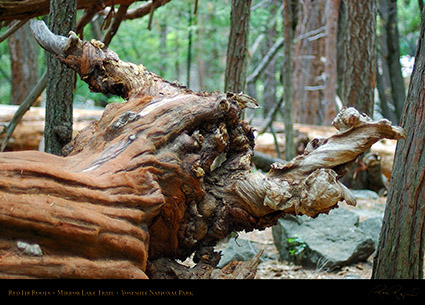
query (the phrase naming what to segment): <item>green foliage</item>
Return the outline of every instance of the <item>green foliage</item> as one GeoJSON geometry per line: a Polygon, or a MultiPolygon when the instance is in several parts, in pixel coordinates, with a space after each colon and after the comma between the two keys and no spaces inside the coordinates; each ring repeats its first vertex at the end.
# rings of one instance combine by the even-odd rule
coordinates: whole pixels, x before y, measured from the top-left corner
{"type": "MultiPolygon", "coordinates": [[[[7,41],[3,41],[0,45],[0,104],[10,104],[10,92],[11,88],[10,79],[11,64],[10,63],[9,50],[7,41]]],[[[0,36],[5,32],[6,28],[2,28],[0,31],[0,36]]]]}
{"type": "Polygon", "coordinates": [[[127,20],[122,23],[110,46],[123,60],[135,63],[142,63],[146,68],[170,81],[176,80],[187,86],[186,73],[186,61],[188,53],[188,44],[189,30],[192,30],[192,79],[190,87],[196,90],[213,90],[222,88],[221,78],[224,73],[226,49],[230,22],[230,6],[223,1],[210,1],[199,5],[197,15],[193,16],[194,1],[173,1],[155,11],[150,32],[148,28],[148,17],[132,20],[127,20]],[[203,68],[207,76],[201,85],[197,70],[203,68]],[[192,26],[189,27],[189,14],[192,14],[192,26]]]}
{"type": "Polygon", "coordinates": [[[289,238],[287,239],[288,245],[289,254],[292,256],[298,256],[301,254],[302,254],[306,247],[306,243],[300,238],[299,237],[295,237],[293,238],[289,238]]]}
{"type": "Polygon", "coordinates": [[[420,30],[421,14],[419,6],[418,1],[397,0],[397,17],[399,33],[400,49],[400,56],[406,55],[415,56],[415,53],[420,30]]]}

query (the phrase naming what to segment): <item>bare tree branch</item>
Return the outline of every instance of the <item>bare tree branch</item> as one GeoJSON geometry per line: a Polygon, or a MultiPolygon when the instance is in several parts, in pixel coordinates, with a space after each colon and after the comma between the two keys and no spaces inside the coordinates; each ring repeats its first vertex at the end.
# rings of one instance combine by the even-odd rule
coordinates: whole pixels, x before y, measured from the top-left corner
{"type": "Polygon", "coordinates": [[[255,82],[256,80],[261,74],[267,66],[277,53],[284,43],[284,39],[280,37],[273,45],[267,53],[263,58],[259,64],[255,69],[247,78],[247,83],[255,82]]]}

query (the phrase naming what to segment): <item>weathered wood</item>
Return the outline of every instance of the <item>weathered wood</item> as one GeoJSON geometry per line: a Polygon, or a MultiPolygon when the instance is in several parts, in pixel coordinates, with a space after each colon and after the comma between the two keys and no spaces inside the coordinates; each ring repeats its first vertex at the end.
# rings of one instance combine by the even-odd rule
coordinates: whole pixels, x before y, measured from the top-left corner
{"type": "MultiPolygon", "coordinates": [[[[343,200],[350,204],[356,203],[349,192],[337,179],[342,167],[383,137],[396,139],[404,136],[402,129],[392,126],[385,119],[375,123],[352,108],[345,109],[337,117],[334,125],[340,132],[324,140],[312,140],[304,153],[284,165],[275,163],[267,175],[250,171],[254,145],[253,129],[240,118],[242,109],[254,103],[248,96],[231,93],[197,93],[167,81],[139,66],[119,60],[118,56],[97,41],[82,42],[73,33],[67,40],[50,34],[45,42],[39,34],[47,29],[38,23],[35,32],[39,41],[45,48],[57,53],[58,59],[75,69],[93,90],[117,94],[127,99],[126,103],[108,105],[100,119],[82,130],[64,150],[65,158],[40,152],[9,152],[0,154],[0,245],[0,256],[8,258],[6,267],[0,267],[0,277],[144,277],[154,273],[147,263],[161,259],[183,259],[195,252],[195,256],[204,257],[203,252],[234,231],[260,229],[275,224],[278,218],[288,213],[304,214],[314,217],[335,207],[343,200]],[[43,255],[31,257],[29,264],[36,266],[36,271],[16,271],[15,264],[28,261],[27,254],[18,249],[17,241],[39,244],[43,255]],[[127,264],[125,269],[112,271],[111,263],[127,264]],[[80,268],[94,268],[95,273],[84,272],[80,268]],[[76,270],[70,273],[61,270],[76,270]]],[[[252,272],[238,272],[243,277],[252,277],[252,272]]],[[[245,270],[254,271],[255,262],[245,270]]]]}

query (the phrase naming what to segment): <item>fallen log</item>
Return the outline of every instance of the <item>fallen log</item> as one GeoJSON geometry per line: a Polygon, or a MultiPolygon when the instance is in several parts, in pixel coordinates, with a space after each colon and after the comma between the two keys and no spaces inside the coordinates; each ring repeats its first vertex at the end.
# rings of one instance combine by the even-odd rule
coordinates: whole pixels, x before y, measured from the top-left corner
{"type": "MultiPolygon", "coordinates": [[[[310,142],[304,153],[285,164],[274,163],[268,175],[250,171],[254,145],[253,129],[239,117],[244,107],[255,104],[252,99],[242,94],[194,92],[182,86],[168,82],[146,70],[144,66],[121,61],[116,54],[97,41],[82,41],[73,33],[67,38],[52,34],[42,22],[32,22],[35,37],[44,48],[57,55],[58,60],[74,68],[93,91],[116,94],[128,100],[124,104],[108,104],[101,118],[84,129],[64,149],[64,157],[34,151],[0,153],[0,277],[63,278],[136,278],[159,277],[157,270],[167,272],[162,260],[185,259],[194,252],[199,262],[217,263],[216,255],[211,250],[214,245],[233,231],[260,229],[273,225],[285,214],[303,214],[313,217],[337,207],[339,200],[355,205],[354,197],[338,180],[345,164],[350,162],[381,138],[399,139],[404,136],[403,130],[390,124],[387,120],[372,121],[352,108],[341,110],[333,124],[339,131],[329,138],[310,142]],[[33,246],[41,251],[22,251],[33,246]]],[[[259,259],[249,263],[247,273],[231,266],[225,269],[226,276],[252,277],[259,259]]],[[[214,271],[207,275],[199,268],[197,278],[213,277],[214,271]]]]}
{"type": "MultiPolygon", "coordinates": [[[[44,133],[45,111],[45,107],[31,107],[25,114],[13,133],[6,147],[5,151],[32,150],[38,150],[44,133]]],[[[78,131],[84,128],[93,121],[99,119],[103,111],[102,110],[82,109],[74,109],[73,114],[73,134],[76,135],[78,131]]],[[[10,122],[18,108],[16,105],[0,105],[0,147],[3,142],[7,132],[1,132],[3,127],[7,125],[10,122]]]]}

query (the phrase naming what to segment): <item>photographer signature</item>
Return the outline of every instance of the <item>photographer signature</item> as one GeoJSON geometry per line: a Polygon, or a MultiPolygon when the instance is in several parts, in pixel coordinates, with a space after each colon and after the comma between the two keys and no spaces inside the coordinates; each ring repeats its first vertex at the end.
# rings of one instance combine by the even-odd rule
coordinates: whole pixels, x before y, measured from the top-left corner
{"type": "Polygon", "coordinates": [[[407,289],[403,289],[402,285],[387,286],[386,284],[382,284],[377,286],[369,293],[372,295],[378,296],[382,299],[387,298],[394,298],[398,300],[403,300],[407,298],[414,297],[418,296],[420,292],[418,288],[407,289]]]}

